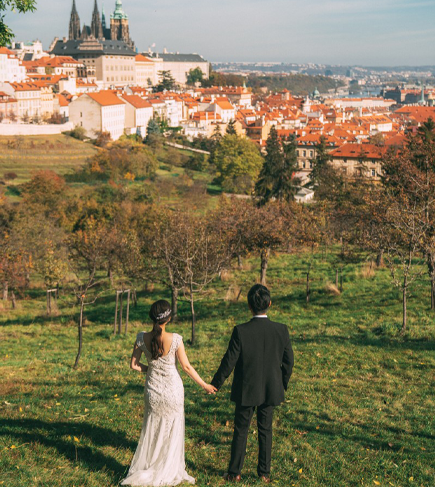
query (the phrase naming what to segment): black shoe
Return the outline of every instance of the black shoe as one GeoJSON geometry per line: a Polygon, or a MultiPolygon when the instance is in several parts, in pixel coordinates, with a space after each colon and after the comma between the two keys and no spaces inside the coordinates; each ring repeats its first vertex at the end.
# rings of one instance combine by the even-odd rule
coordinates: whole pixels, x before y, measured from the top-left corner
{"type": "Polygon", "coordinates": [[[241,482],[241,475],[236,475],[228,474],[228,473],[224,475],[226,482],[241,482]]]}

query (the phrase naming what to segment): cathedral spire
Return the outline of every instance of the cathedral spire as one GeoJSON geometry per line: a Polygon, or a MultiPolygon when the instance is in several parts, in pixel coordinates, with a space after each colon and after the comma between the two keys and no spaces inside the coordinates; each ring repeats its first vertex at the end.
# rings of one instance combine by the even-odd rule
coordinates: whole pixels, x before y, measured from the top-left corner
{"type": "Polygon", "coordinates": [[[106,28],[106,19],[105,15],[104,4],[102,6],[102,22],[103,32],[106,28]]]}
{"type": "Polygon", "coordinates": [[[101,19],[99,13],[97,2],[97,0],[95,0],[94,3],[94,8],[92,16],[91,27],[91,33],[95,38],[96,39],[102,39],[103,37],[103,31],[101,19]]]}
{"type": "Polygon", "coordinates": [[[72,40],[76,40],[80,38],[81,32],[80,23],[80,19],[77,10],[75,0],[73,0],[72,10],[71,13],[69,27],[69,39],[72,40]]]}

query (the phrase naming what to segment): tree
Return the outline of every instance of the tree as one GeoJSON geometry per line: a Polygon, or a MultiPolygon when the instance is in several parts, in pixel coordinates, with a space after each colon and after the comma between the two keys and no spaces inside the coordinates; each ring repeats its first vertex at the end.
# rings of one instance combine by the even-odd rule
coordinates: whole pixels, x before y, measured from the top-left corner
{"type": "Polygon", "coordinates": [[[294,232],[297,210],[292,213],[291,209],[296,203],[285,205],[276,202],[272,202],[259,208],[254,205],[252,201],[232,197],[223,199],[215,217],[215,226],[224,233],[229,251],[233,257],[239,258],[252,252],[258,252],[260,256],[260,283],[265,284],[267,271],[271,250],[279,248],[289,240],[290,234],[294,232]]]}
{"type": "Polygon", "coordinates": [[[107,147],[107,146],[111,140],[111,137],[110,132],[104,131],[97,131],[96,134],[96,138],[94,142],[94,143],[97,147],[101,147],[103,148],[107,147]]]}
{"type": "Polygon", "coordinates": [[[67,187],[63,177],[50,170],[40,170],[33,174],[31,180],[21,185],[21,191],[25,204],[29,206],[37,207],[49,214],[54,214],[58,213],[58,209],[65,197],[67,187]]]}
{"type": "Polygon", "coordinates": [[[226,135],[237,135],[237,132],[235,126],[236,121],[233,119],[227,124],[226,131],[226,135]]]}
{"type": "Polygon", "coordinates": [[[394,193],[387,189],[383,194],[378,194],[377,200],[372,201],[372,214],[378,214],[372,227],[373,241],[375,247],[380,246],[385,253],[385,260],[390,271],[393,283],[401,291],[403,308],[401,334],[406,331],[407,323],[407,300],[411,286],[422,275],[422,268],[416,266],[416,259],[420,249],[420,244],[427,231],[427,225],[424,216],[424,208],[417,201],[410,198],[404,193],[394,193]]]}
{"type": "Polygon", "coordinates": [[[195,343],[196,335],[196,317],[194,305],[195,296],[202,292],[205,288],[229,262],[230,257],[223,233],[211,222],[183,211],[178,211],[168,215],[161,228],[159,236],[160,259],[167,269],[168,278],[173,294],[174,302],[174,291],[183,290],[190,303],[191,311],[191,343],[195,343]]]}
{"type": "Polygon", "coordinates": [[[253,185],[256,180],[261,169],[263,159],[257,147],[249,139],[241,138],[235,135],[226,135],[219,143],[214,152],[213,161],[216,166],[217,182],[221,184],[224,189],[231,192],[236,192],[249,193],[252,189],[253,185]]]}
{"type": "Polygon", "coordinates": [[[9,9],[12,11],[18,11],[19,13],[32,12],[36,10],[36,0],[8,0],[1,3],[0,10],[0,46],[6,46],[10,44],[14,39],[14,35],[12,31],[9,26],[4,23],[5,15],[5,11],[9,9]]]}
{"type": "Polygon", "coordinates": [[[132,179],[140,177],[145,178],[152,177],[155,173],[158,163],[156,158],[149,148],[140,142],[125,137],[108,145],[106,149],[98,152],[88,161],[87,171],[95,174],[99,174],[107,179],[132,179]]]}
{"type": "Polygon", "coordinates": [[[382,182],[392,196],[396,196],[402,200],[405,198],[422,209],[426,226],[426,230],[422,238],[420,249],[425,254],[431,289],[431,308],[435,310],[435,250],[434,246],[435,238],[435,122],[430,118],[419,127],[415,135],[410,135],[405,146],[398,151],[393,149],[387,152],[382,162],[383,175],[382,182]]]}
{"type": "Polygon", "coordinates": [[[343,191],[344,185],[344,180],[341,174],[335,169],[331,163],[331,157],[327,151],[326,140],[322,135],[316,148],[316,155],[311,161],[313,167],[309,175],[310,182],[315,190],[317,199],[330,199],[333,193],[335,198],[343,191]]]}
{"type": "Polygon", "coordinates": [[[196,68],[190,70],[187,76],[187,84],[190,85],[194,85],[197,83],[202,83],[202,82],[204,78],[204,74],[200,68],[196,66],[196,68]]]}
{"type": "Polygon", "coordinates": [[[81,354],[83,342],[83,328],[85,307],[96,302],[101,293],[101,291],[93,295],[90,294],[91,290],[100,285],[103,281],[97,279],[97,271],[103,268],[107,258],[107,241],[111,239],[111,230],[103,224],[98,222],[94,218],[89,218],[86,223],[86,228],[78,230],[71,235],[69,242],[69,260],[72,268],[76,276],[76,286],[74,292],[80,307],[78,322],[78,350],[73,368],[77,368],[81,354]]]}
{"type": "Polygon", "coordinates": [[[289,201],[293,200],[299,184],[300,180],[294,177],[297,167],[297,159],[296,146],[293,139],[289,139],[287,144],[282,144],[279,138],[275,127],[272,127],[268,138],[266,142],[266,154],[261,172],[255,186],[255,192],[260,206],[265,204],[273,198],[282,201],[289,201]]]}
{"type": "Polygon", "coordinates": [[[170,91],[174,89],[175,85],[175,80],[172,75],[171,71],[167,70],[163,70],[158,72],[159,79],[159,83],[153,88],[153,91],[156,92],[170,91]]]}
{"type": "Polygon", "coordinates": [[[3,286],[3,300],[7,301],[9,292],[11,290],[12,304],[15,309],[15,291],[20,288],[24,288],[28,283],[28,274],[32,266],[32,261],[28,253],[13,239],[7,231],[3,231],[0,240],[0,281],[3,286]]]}

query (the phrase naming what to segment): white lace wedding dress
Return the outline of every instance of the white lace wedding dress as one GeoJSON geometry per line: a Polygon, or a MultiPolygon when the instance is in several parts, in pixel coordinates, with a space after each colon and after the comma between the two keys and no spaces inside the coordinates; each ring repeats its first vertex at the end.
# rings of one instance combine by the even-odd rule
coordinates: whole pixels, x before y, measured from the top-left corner
{"type": "Polygon", "coordinates": [[[182,337],[175,333],[168,353],[154,361],[150,352],[145,345],[143,338],[144,332],[140,332],[137,336],[137,344],[145,354],[149,365],[146,378],[145,389],[145,411],[140,439],[127,476],[122,482],[122,485],[143,486],[173,486],[184,482],[195,484],[195,479],[187,474],[185,467],[185,458],[184,439],[185,431],[184,408],[184,389],[181,377],[177,368],[176,352],[182,341],[182,337]]]}

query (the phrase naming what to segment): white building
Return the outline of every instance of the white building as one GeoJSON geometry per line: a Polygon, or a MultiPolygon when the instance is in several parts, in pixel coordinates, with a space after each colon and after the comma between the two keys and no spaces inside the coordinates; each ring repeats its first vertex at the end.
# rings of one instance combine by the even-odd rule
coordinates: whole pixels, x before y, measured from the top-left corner
{"type": "Polygon", "coordinates": [[[146,87],[150,85],[154,85],[158,83],[156,65],[161,64],[156,62],[152,59],[141,54],[137,54],[135,58],[136,82],[137,86],[146,87]]]}
{"type": "Polygon", "coordinates": [[[145,53],[146,56],[149,57],[155,61],[159,60],[160,65],[156,65],[157,77],[159,71],[170,71],[176,82],[182,85],[186,84],[188,75],[190,71],[200,67],[205,79],[209,79],[210,70],[209,63],[201,56],[197,54],[189,54],[169,53],[165,51],[162,53],[145,53]]]}
{"type": "Polygon", "coordinates": [[[95,137],[98,132],[109,132],[113,140],[116,140],[124,134],[126,111],[126,104],[116,95],[110,91],[103,91],[96,93],[85,93],[69,104],[69,120],[76,126],[82,126],[90,137],[95,137]]]}
{"type": "Polygon", "coordinates": [[[127,95],[123,94],[122,99],[126,104],[125,109],[125,130],[127,134],[139,134],[143,137],[145,137],[149,120],[153,117],[153,108],[151,104],[137,95],[127,95]]]}
{"type": "Polygon", "coordinates": [[[42,41],[37,40],[30,43],[18,42],[14,42],[11,49],[18,58],[22,60],[34,60],[49,55],[43,50],[42,41]]]}
{"type": "Polygon", "coordinates": [[[19,119],[28,119],[41,116],[41,87],[34,83],[28,82],[30,83],[0,83],[0,90],[14,97],[17,101],[18,108],[17,113],[19,119]]]}
{"type": "Polygon", "coordinates": [[[26,70],[19,59],[15,55],[12,51],[4,47],[0,48],[0,82],[21,82],[26,79],[26,70]]]}

